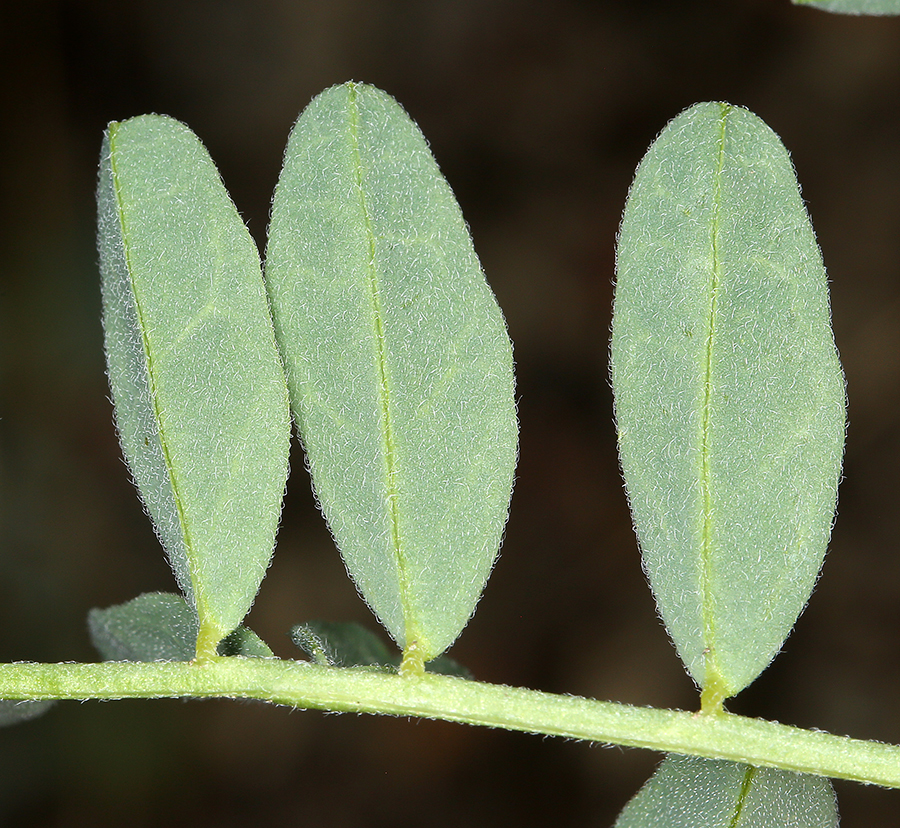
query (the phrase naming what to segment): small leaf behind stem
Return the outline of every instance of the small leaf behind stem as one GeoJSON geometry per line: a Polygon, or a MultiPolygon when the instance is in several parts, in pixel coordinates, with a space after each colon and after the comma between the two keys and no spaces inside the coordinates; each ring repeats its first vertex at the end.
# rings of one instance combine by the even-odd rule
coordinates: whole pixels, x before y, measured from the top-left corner
{"type": "Polygon", "coordinates": [[[307,454],[316,493],[350,574],[369,605],[418,670],[451,644],[471,616],[497,554],[508,508],[518,448],[511,347],[501,312],[483,276],[460,210],[420,131],[393,99],[373,87],[349,83],[324,91],[303,112],[291,134],[274,200],[266,261],[266,279],[298,429],[307,454]]]}
{"type": "Polygon", "coordinates": [[[640,165],[626,205],[619,238],[611,358],[621,462],[644,564],[662,617],[688,670],[703,689],[703,709],[712,711],[752,681],[778,651],[808,599],[822,562],[833,520],[844,439],[846,392],[833,339],[825,271],[788,154],[778,138],[755,114],[726,104],[698,104],[675,118],[654,142],[640,165]]]}
{"type": "MultiPolygon", "coordinates": [[[[156,661],[189,661],[194,658],[198,627],[197,615],[181,596],[173,593],[145,593],[123,604],[103,609],[93,608],[88,615],[88,627],[92,641],[104,660],[149,662],[156,661]]],[[[219,655],[273,658],[272,650],[254,633],[245,627],[238,627],[218,644],[219,655]]]]}

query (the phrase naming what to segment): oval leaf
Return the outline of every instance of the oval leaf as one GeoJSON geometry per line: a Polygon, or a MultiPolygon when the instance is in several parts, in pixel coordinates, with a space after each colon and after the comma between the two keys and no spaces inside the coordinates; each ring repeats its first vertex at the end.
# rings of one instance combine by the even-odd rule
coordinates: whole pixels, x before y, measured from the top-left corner
{"type": "Polygon", "coordinates": [[[287,472],[290,426],[286,386],[275,343],[256,248],[228,195],[205,148],[187,127],[165,116],[143,116],[109,126],[103,145],[98,193],[98,217],[107,362],[121,443],[136,483],[181,587],[200,619],[197,654],[214,654],[216,643],[239,624],[252,603],[271,557],[287,472]]]}
{"type": "Polygon", "coordinates": [[[809,597],[822,562],[833,520],[845,429],[844,382],[831,331],[826,276],[788,154],[775,134],[754,114],[722,103],[705,103],[688,109],[667,126],[642,160],[629,196],[619,236],[611,358],[621,462],[643,559],[663,619],[688,670],[704,690],[704,709],[713,709],[752,681],[779,649],[809,597]]]}
{"type": "Polygon", "coordinates": [[[472,614],[497,553],[508,510],[517,445],[511,347],[499,307],[485,281],[458,206],[420,131],[392,98],[372,87],[349,83],[321,93],[301,115],[291,135],[274,200],[266,262],[266,279],[298,428],[306,450],[316,493],[349,571],[365,599],[417,669],[451,644],[472,614]]]}
{"type": "Polygon", "coordinates": [[[837,807],[831,782],[825,778],[765,768],[756,768],[733,762],[673,755],[666,758],[652,777],[627,805],[615,823],[615,828],[776,828],[836,828],[838,821],[837,807]]]}

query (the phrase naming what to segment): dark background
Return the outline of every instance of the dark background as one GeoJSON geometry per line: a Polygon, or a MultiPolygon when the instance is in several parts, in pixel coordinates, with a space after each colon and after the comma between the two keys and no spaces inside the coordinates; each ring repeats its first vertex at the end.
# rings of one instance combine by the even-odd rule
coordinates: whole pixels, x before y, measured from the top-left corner
{"type": "MultiPolygon", "coordinates": [[[[2,447],[0,660],[94,660],[83,620],[88,610],[175,585],[119,456],[104,374],[92,198],[102,131],[106,123],[152,110],[185,120],[206,143],[254,236],[262,242],[283,148],[293,120],[316,92],[349,78],[376,84],[398,98],[422,128],[460,201],[516,346],[522,457],[505,545],[478,612],[452,652],[481,679],[646,705],[695,709],[698,700],[656,616],[642,573],[618,472],[606,363],[616,229],[633,171],[651,140],[672,116],[696,101],[719,99],[751,108],[771,125],[791,150],[831,277],[835,330],[849,385],[850,423],[839,516],[821,583],[782,654],[758,681],[729,706],[737,712],[899,743],[900,557],[897,553],[900,361],[900,20],[832,16],[777,0],[577,2],[280,0],[0,3],[0,443],[2,447]]],[[[232,701],[62,703],[41,720],[0,731],[0,824],[7,826],[497,826],[607,826],[659,761],[656,754],[446,724],[294,711],[232,701]]],[[[298,451],[275,559],[248,622],[285,658],[295,655],[285,632],[308,618],[355,619],[378,628],[348,580],[314,504],[298,451]]],[[[900,794],[838,782],[844,826],[894,826],[900,794]]]]}

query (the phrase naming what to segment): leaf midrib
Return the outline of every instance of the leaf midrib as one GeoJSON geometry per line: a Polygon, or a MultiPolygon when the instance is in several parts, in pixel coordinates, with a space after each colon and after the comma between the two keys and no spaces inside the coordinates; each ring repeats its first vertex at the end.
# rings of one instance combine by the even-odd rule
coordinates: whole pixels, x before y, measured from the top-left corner
{"type": "MultiPolygon", "coordinates": [[[[126,264],[126,270],[144,355],[148,390],[161,451],[173,495],[173,499],[182,531],[185,557],[192,563],[192,541],[169,447],[165,432],[158,394],[158,386],[155,367],[155,354],[148,337],[148,326],[140,293],[134,277],[134,267],[128,227],[130,220],[127,214],[126,200],[122,192],[115,141],[120,123],[109,127],[111,181],[114,189],[114,198],[120,227],[123,252],[126,264]]],[[[199,591],[194,567],[189,567],[190,584],[196,606],[199,591]]]]}
{"type": "Polygon", "coordinates": [[[391,546],[395,559],[400,603],[404,624],[405,646],[409,647],[417,639],[417,626],[411,604],[408,565],[403,547],[399,503],[398,467],[394,425],[390,405],[391,393],[383,310],[376,257],[376,235],[363,181],[363,169],[359,137],[360,116],[356,85],[349,85],[348,108],[353,171],[364,223],[367,246],[367,272],[374,330],[375,357],[378,374],[378,393],[386,477],[386,489],[391,546]]]}
{"type": "Polygon", "coordinates": [[[724,679],[719,668],[716,644],[716,626],[713,611],[713,596],[712,504],[710,450],[710,439],[712,412],[712,389],[713,355],[718,307],[718,297],[722,278],[720,240],[720,228],[722,193],[722,172],[724,168],[726,119],[731,107],[721,103],[717,156],[714,179],[713,214],[711,230],[711,250],[712,262],[706,347],[703,368],[704,395],[701,419],[701,471],[702,511],[700,583],[705,665],[703,684],[703,709],[719,709],[726,693],[724,679]]]}
{"type": "Polygon", "coordinates": [[[748,766],[745,771],[742,781],[738,797],[728,828],[738,828],[748,800],[751,789],[756,777],[758,769],[752,766],[748,766]]]}

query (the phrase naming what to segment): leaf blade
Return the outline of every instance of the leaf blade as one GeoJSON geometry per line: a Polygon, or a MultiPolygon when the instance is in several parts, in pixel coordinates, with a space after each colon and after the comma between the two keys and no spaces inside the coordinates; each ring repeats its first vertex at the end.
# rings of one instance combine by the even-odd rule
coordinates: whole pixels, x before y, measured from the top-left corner
{"type": "Polygon", "coordinates": [[[425,661],[434,658],[454,640],[471,615],[497,553],[508,509],[517,446],[511,348],[500,311],[485,281],[457,205],[419,130],[391,97],[371,87],[347,83],[324,92],[303,112],[292,133],[273,205],[265,274],[298,428],[307,453],[316,493],[348,568],[364,598],[402,649],[416,643],[425,661]]]}
{"type": "Polygon", "coordinates": [[[670,122],[641,162],[626,206],[619,237],[611,361],[622,467],[645,567],[665,624],[689,672],[704,690],[704,707],[713,708],[751,682],[776,654],[809,597],[823,559],[833,519],[844,434],[844,384],[831,332],[825,272],[787,153],[774,133],[752,113],[724,104],[696,104],[670,122]]]}
{"type": "Polygon", "coordinates": [[[165,116],[143,116],[111,125],[104,138],[98,193],[98,224],[108,371],[122,449],[181,588],[199,615],[198,649],[212,655],[219,640],[236,627],[249,609],[271,557],[286,477],[290,428],[286,386],[275,343],[256,248],[231,201],[205,148],[187,127],[165,116]]]}

